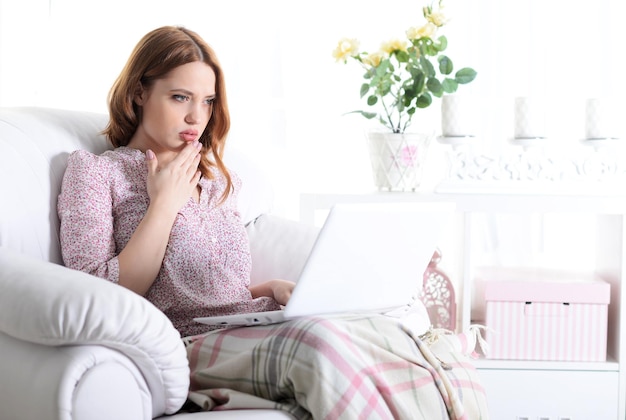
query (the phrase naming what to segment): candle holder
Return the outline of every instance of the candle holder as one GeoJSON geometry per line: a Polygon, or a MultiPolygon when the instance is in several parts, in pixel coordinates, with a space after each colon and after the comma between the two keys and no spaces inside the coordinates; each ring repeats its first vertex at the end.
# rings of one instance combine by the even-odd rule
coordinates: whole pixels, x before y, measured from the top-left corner
{"type": "Polygon", "coordinates": [[[471,97],[454,94],[452,95],[446,95],[442,97],[441,110],[442,137],[451,139],[473,137],[476,130],[476,117],[475,108],[471,102],[471,97]]]}
{"type": "Polygon", "coordinates": [[[610,140],[619,138],[618,129],[619,114],[616,105],[613,101],[603,98],[592,98],[586,100],[585,117],[585,128],[586,140],[610,140]]]}
{"type": "Polygon", "coordinates": [[[545,138],[545,114],[543,105],[543,101],[534,98],[526,97],[516,97],[514,107],[515,122],[514,129],[514,137],[516,140],[539,139],[545,138]]]}
{"type": "Polygon", "coordinates": [[[534,138],[512,138],[508,141],[513,145],[522,147],[524,151],[529,151],[535,149],[541,148],[545,146],[548,139],[545,137],[538,137],[534,138]]]}
{"type": "Polygon", "coordinates": [[[471,145],[475,143],[476,137],[472,135],[468,135],[466,136],[438,136],[437,141],[442,144],[449,145],[455,150],[462,147],[471,145]]]}

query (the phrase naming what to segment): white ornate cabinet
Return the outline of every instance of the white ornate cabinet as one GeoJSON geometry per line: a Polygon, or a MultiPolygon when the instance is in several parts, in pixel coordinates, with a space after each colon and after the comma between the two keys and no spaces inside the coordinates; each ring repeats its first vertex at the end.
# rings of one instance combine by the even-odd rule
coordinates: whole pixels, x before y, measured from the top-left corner
{"type": "MultiPolygon", "coordinates": [[[[457,279],[457,329],[467,328],[471,323],[480,323],[480,300],[475,281],[475,272],[484,262],[477,249],[476,238],[484,235],[484,226],[477,222],[487,214],[548,215],[564,216],[581,215],[592,220],[595,237],[591,247],[592,270],[612,285],[608,319],[607,362],[567,362],[477,359],[476,365],[484,382],[489,400],[491,418],[498,420],[593,420],[626,419],[626,379],[626,313],[622,307],[626,291],[622,289],[622,279],[626,277],[625,256],[626,196],[603,195],[588,189],[582,193],[536,192],[523,191],[488,193],[401,193],[384,192],[359,194],[302,194],[300,202],[300,217],[303,222],[319,224],[328,209],[336,202],[372,202],[389,201],[402,202],[447,200],[457,202],[457,216],[447,248],[442,247],[444,259],[454,259],[457,268],[448,273],[457,279]]],[[[572,250],[580,240],[580,246],[588,246],[578,236],[578,226],[574,226],[561,237],[565,248],[572,250]]]]}

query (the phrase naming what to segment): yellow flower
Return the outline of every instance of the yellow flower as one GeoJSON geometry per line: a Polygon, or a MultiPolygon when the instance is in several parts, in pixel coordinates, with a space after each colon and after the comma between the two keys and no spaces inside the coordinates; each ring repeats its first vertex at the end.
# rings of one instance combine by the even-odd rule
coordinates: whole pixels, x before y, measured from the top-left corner
{"type": "Polygon", "coordinates": [[[358,55],[359,42],[355,39],[351,38],[342,38],[333,52],[333,57],[338,61],[345,61],[349,57],[358,55]]]}
{"type": "Polygon", "coordinates": [[[385,54],[381,52],[376,52],[374,53],[368,54],[363,57],[362,58],[362,62],[367,65],[369,65],[373,67],[377,67],[379,65],[383,58],[385,54]]]}
{"type": "Polygon", "coordinates": [[[440,27],[446,24],[448,20],[445,15],[442,11],[444,7],[443,6],[441,1],[439,1],[437,10],[435,12],[432,5],[424,6],[422,10],[424,18],[429,22],[433,24],[437,27],[440,27]]]}
{"type": "Polygon", "coordinates": [[[440,11],[438,12],[431,13],[426,16],[426,19],[433,24],[438,27],[440,27],[447,23],[447,19],[445,15],[440,11]]]}
{"type": "Polygon", "coordinates": [[[395,51],[406,51],[407,49],[407,42],[397,39],[393,39],[382,44],[381,47],[381,51],[386,52],[384,53],[390,54],[394,52],[395,51]]]}
{"type": "Polygon", "coordinates": [[[406,32],[407,37],[411,40],[422,38],[432,38],[438,28],[434,24],[429,22],[424,25],[420,27],[413,27],[409,28],[406,32]]]}

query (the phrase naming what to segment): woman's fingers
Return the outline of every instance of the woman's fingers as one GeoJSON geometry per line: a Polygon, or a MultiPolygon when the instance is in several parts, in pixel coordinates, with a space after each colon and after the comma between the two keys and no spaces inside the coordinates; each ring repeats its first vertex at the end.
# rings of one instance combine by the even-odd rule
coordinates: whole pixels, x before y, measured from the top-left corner
{"type": "Polygon", "coordinates": [[[200,155],[202,147],[202,143],[195,141],[187,144],[180,153],[176,156],[172,162],[172,164],[177,165],[183,167],[188,167],[194,164],[195,159],[200,155]]]}
{"type": "Polygon", "coordinates": [[[148,149],[145,154],[146,156],[146,162],[149,174],[152,175],[157,172],[158,162],[156,156],[152,150],[148,149]]]}
{"type": "Polygon", "coordinates": [[[198,169],[201,157],[201,153],[202,145],[198,142],[193,142],[186,145],[174,159],[168,163],[163,163],[159,166],[155,154],[150,150],[146,151],[146,163],[148,170],[148,177],[147,182],[148,194],[152,202],[170,211],[179,211],[182,206],[189,200],[198,184],[201,174],[198,169]]]}
{"type": "Polygon", "coordinates": [[[198,168],[201,158],[201,154],[199,153],[193,157],[191,164],[187,167],[187,172],[191,177],[195,177],[196,174],[199,174],[198,168]]]}
{"type": "Polygon", "coordinates": [[[191,183],[195,186],[200,177],[197,176],[198,168],[201,158],[202,144],[196,141],[188,143],[181,151],[166,167],[162,167],[161,170],[165,171],[171,176],[182,176],[184,180],[191,183]]]}

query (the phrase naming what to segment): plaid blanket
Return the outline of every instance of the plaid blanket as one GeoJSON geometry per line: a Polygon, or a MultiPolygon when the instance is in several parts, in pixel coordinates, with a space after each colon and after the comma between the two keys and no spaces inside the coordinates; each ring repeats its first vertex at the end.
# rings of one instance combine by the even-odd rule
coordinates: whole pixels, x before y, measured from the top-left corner
{"type": "Polygon", "coordinates": [[[485,394],[475,369],[466,355],[473,350],[461,351],[460,340],[452,345],[437,345],[437,355],[426,342],[398,319],[380,315],[343,315],[305,318],[274,325],[236,328],[215,331],[189,339],[187,349],[191,372],[190,400],[205,410],[220,410],[246,408],[268,408],[284,410],[297,419],[487,419],[488,415],[485,394]]]}

